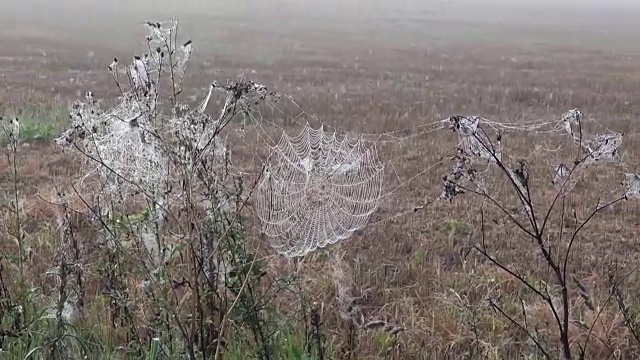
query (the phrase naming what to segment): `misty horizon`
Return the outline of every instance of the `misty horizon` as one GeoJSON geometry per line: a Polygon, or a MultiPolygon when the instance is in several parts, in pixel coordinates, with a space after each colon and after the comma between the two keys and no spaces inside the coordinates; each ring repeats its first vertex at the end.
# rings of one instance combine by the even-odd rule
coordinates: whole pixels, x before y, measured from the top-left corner
{"type": "Polygon", "coordinates": [[[98,44],[111,48],[132,46],[136,35],[144,31],[142,25],[146,20],[161,21],[175,16],[187,34],[196,41],[216,43],[238,39],[267,47],[269,42],[275,44],[307,36],[347,37],[373,43],[393,41],[421,46],[440,42],[453,43],[482,42],[500,43],[507,42],[596,47],[606,46],[617,51],[628,51],[640,35],[636,22],[640,11],[640,5],[630,0],[603,1],[599,0],[522,1],[488,0],[481,1],[463,0],[398,0],[394,1],[324,0],[321,5],[301,0],[239,1],[231,3],[222,1],[190,0],[179,3],[167,0],[88,2],[77,0],[63,0],[52,3],[41,0],[3,0],[0,4],[0,18],[5,25],[0,30],[0,38],[28,38],[34,41],[72,42],[86,47],[98,44]],[[558,44],[560,37],[564,43],[558,44]]]}

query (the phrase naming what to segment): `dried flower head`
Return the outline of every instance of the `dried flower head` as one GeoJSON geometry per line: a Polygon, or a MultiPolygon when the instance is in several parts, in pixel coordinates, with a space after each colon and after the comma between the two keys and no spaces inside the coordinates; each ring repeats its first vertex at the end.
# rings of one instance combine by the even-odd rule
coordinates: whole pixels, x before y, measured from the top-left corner
{"type": "Polygon", "coordinates": [[[640,198],[640,175],[632,173],[625,173],[625,179],[622,184],[626,187],[625,196],[626,199],[635,199],[640,198]]]}

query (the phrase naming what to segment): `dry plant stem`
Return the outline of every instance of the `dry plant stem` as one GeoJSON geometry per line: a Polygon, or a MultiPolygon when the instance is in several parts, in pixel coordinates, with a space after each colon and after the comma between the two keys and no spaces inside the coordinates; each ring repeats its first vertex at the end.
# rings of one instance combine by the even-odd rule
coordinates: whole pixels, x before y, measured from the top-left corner
{"type": "MultiPolygon", "coordinates": [[[[193,210],[193,196],[192,192],[194,183],[192,181],[193,173],[187,173],[186,178],[184,182],[186,187],[184,191],[187,209],[188,212],[187,217],[189,225],[188,239],[194,239],[195,237],[194,233],[195,227],[198,221],[193,210]]],[[[192,248],[191,252],[194,260],[188,262],[190,268],[189,273],[193,274],[195,286],[195,296],[192,297],[192,311],[191,313],[194,318],[197,313],[197,309],[199,308],[199,302],[200,298],[199,293],[199,283],[198,278],[199,270],[196,265],[197,253],[194,253],[192,248]]],[[[196,320],[191,320],[191,332],[188,341],[189,350],[195,357],[194,341],[194,337],[196,333],[196,320]]]]}
{"type": "Polygon", "coordinates": [[[23,251],[24,247],[22,233],[22,229],[20,213],[19,199],[17,156],[18,147],[17,141],[7,129],[5,129],[5,134],[9,140],[9,153],[7,153],[7,159],[11,167],[12,173],[12,192],[14,205],[11,211],[14,216],[15,225],[14,227],[15,237],[19,247],[19,262],[20,282],[23,283],[24,271],[23,259],[24,255],[23,251]]]}
{"type": "MultiPolygon", "coordinates": [[[[590,326],[584,344],[584,346],[580,345],[580,355],[579,360],[586,360],[587,349],[589,345],[589,340],[593,333],[593,330],[602,313],[613,297],[613,293],[611,291],[603,304],[598,311],[596,317],[590,326]]],[[[604,343],[603,339],[599,339],[600,341],[604,343]]]]}
{"type": "MultiPolygon", "coordinates": [[[[230,222],[231,224],[235,223],[238,219],[241,213],[246,207],[252,195],[256,189],[261,177],[265,174],[265,167],[263,166],[262,170],[252,186],[247,197],[243,200],[241,205],[235,212],[230,222]]],[[[222,233],[220,237],[223,238],[227,235],[231,227],[227,227],[224,233],[222,233]]],[[[210,254],[208,258],[201,261],[204,263],[211,260],[214,254],[210,254]]]]}
{"type": "Polygon", "coordinates": [[[24,282],[24,242],[20,212],[19,197],[18,178],[17,155],[17,139],[11,146],[11,156],[13,191],[14,198],[15,224],[16,238],[18,242],[19,250],[19,259],[20,281],[22,285],[24,282]]]}
{"type": "MultiPolygon", "coordinates": [[[[521,202],[524,206],[527,213],[528,219],[532,228],[532,232],[535,232],[538,227],[529,190],[528,182],[524,185],[526,192],[526,197],[525,194],[512,176],[510,170],[506,168],[500,157],[496,154],[496,149],[490,139],[488,144],[486,144],[483,139],[476,134],[473,135],[479,143],[483,146],[485,150],[489,152],[493,160],[499,168],[507,177],[510,185],[514,188],[521,202]]],[[[489,139],[489,137],[486,133],[483,128],[479,128],[478,130],[482,131],[486,138],[489,139]]],[[[518,223],[518,225],[522,230],[525,227],[518,223]]],[[[484,197],[490,197],[485,192],[484,197]]]]}
{"type": "MultiPolygon", "coordinates": [[[[14,205],[11,211],[13,213],[15,222],[14,229],[14,236],[18,246],[18,259],[19,277],[18,281],[19,287],[18,297],[20,305],[25,312],[27,308],[27,300],[25,296],[27,289],[26,285],[24,268],[25,256],[25,241],[21,216],[20,196],[18,175],[19,177],[17,159],[19,140],[18,135],[3,125],[3,129],[6,136],[9,141],[9,152],[7,155],[7,159],[11,167],[12,175],[12,192],[14,205]]],[[[20,316],[20,322],[25,321],[24,316],[20,316]]],[[[22,323],[18,326],[23,327],[22,323]]]]}
{"type": "Polygon", "coordinates": [[[625,325],[632,335],[636,341],[639,346],[640,344],[640,333],[638,330],[636,318],[632,313],[631,315],[629,307],[626,304],[622,294],[620,290],[620,287],[625,280],[638,270],[640,267],[640,265],[632,270],[626,275],[619,279],[615,279],[615,275],[610,269],[609,280],[611,288],[610,293],[616,300],[618,306],[623,316],[625,321],[625,325]]]}
{"type": "Polygon", "coordinates": [[[320,360],[324,360],[325,358],[323,341],[323,337],[321,331],[322,320],[321,319],[321,314],[317,308],[313,308],[311,317],[312,319],[312,324],[314,328],[314,336],[316,340],[317,350],[318,356],[320,360]]]}
{"type": "MultiPolygon", "coordinates": [[[[552,302],[548,295],[544,294],[520,275],[516,273],[505,265],[504,265],[488,253],[486,249],[486,238],[484,214],[483,208],[481,208],[481,237],[482,249],[476,245],[472,247],[477,250],[480,254],[484,256],[492,263],[515,278],[544,300],[551,308],[558,323],[559,323],[559,319],[556,313],[552,302]]],[[[514,325],[525,332],[525,333],[545,355],[546,358],[551,359],[547,351],[529,331],[511,317],[506,314],[496,302],[492,301],[491,300],[490,305],[504,316],[514,325]]]]}
{"type": "Polygon", "coordinates": [[[255,253],[246,276],[245,277],[236,297],[231,305],[224,315],[220,328],[219,339],[216,345],[216,350],[214,360],[218,360],[222,354],[221,351],[221,345],[224,334],[225,329],[228,322],[228,318],[238,302],[242,293],[247,285],[249,279],[251,275],[251,272],[256,261],[258,252],[260,247],[260,245],[255,253]]]}
{"type": "Polygon", "coordinates": [[[532,340],[536,346],[543,354],[547,359],[554,359],[550,355],[539,342],[536,337],[531,334],[526,328],[526,327],[522,325],[517,321],[507,314],[499,305],[492,301],[491,302],[491,306],[494,310],[498,312],[504,317],[511,323],[526,334],[528,338],[532,340]]]}
{"type": "Polygon", "coordinates": [[[58,294],[59,298],[57,306],[56,316],[57,324],[57,338],[62,337],[64,330],[64,323],[62,318],[62,314],[65,302],[67,299],[67,293],[66,289],[67,283],[67,276],[68,272],[67,267],[67,263],[65,257],[64,250],[62,250],[60,258],[58,274],[60,282],[58,290],[58,294]]]}
{"type": "MultiPolygon", "coordinates": [[[[177,312],[170,304],[169,300],[165,295],[163,291],[160,291],[162,303],[162,308],[167,311],[178,328],[185,340],[189,340],[190,336],[188,332],[181,321],[177,312]]],[[[99,222],[103,225],[115,239],[115,233],[112,232],[106,222],[100,214],[96,214],[99,222]]],[[[162,289],[162,285],[152,276],[148,279],[156,289],[162,289]]],[[[189,355],[190,359],[196,359],[195,351],[191,345],[189,348],[189,355]]],[[[84,198],[78,194],[81,200],[87,207],[91,211],[95,213],[93,209],[84,198]]],[[[128,257],[128,253],[121,248],[118,241],[115,242],[121,253],[128,257]]],[[[177,294],[173,288],[172,292],[175,299],[178,300],[177,294]]],[[[149,274],[152,269],[146,269],[149,274]]],[[[142,263],[142,266],[146,268],[146,264],[142,263]]],[[[131,258],[131,260],[136,260],[138,259],[131,258]]],[[[191,343],[193,342],[187,341],[191,343]]]]}
{"type": "MultiPolygon", "coordinates": [[[[573,167],[547,210],[541,227],[539,227],[534,211],[528,179],[520,184],[511,176],[511,171],[507,169],[496,153],[494,144],[487,144],[475,133],[475,138],[489,153],[498,167],[506,176],[510,184],[518,195],[521,204],[525,209],[532,229],[528,229],[518,221],[495,199],[484,191],[480,192],[466,187],[461,188],[484,198],[488,200],[509,217],[512,222],[526,234],[534,239],[543,257],[554,274],[557,282],[561,288],[562,306],[562,317],[554,304],[547,286],[544,294],[521,276],[512,271],[488,254],[485,241],[484,218],[484,211],[481,211],[482,220],[482,248],[475,247],[480,253],[526,286],[545,301],[552,311],[558,327],[564,359],[572,359],[572,353],[569,332],[570,310],[567,277],[568,260],[574,243],[579,233],[592,219],[596,214],[612,205],[626,199],[621,197],[601,206],[599,200],[594,210],[587,217],[573,232],[564,254],[564,259],[555,260],[552,256],[550,250],[545,244],[544,237],[546,228],[551,212],[561,196],[564,209],[564,200],[566,196],[563,192],[565,187],[575,170],[590,154],[575,162],[576,166],[573,167]]],[[[548,354],[525,328],[518,323],[517,327],[525,331],[548,358],[548,354]]],[[[512,323],[517,323],[512,317],[506,315],[498,305],[492,302],[492,306],[496,309],[512,323]]],[[[564,210],[560,221],[564,223],[564,210]]],[[[563,234],[561,229],[560,242],[563,238],[563,234]]]]}
{"type": "MultiPolygon", "coordinates": [[[[169,61],[170,65],[170,81],[172,88],[172,104],[174,107],[177,103],[177,97],[178,95],[176,90],[175,67],[173,56],[175,51],[171,45],[171,41],[167,42],[165,38],[165,45],[168,50],[169,61]]],[[[176,31],[177,33],[177,26],[176,31]]]]}

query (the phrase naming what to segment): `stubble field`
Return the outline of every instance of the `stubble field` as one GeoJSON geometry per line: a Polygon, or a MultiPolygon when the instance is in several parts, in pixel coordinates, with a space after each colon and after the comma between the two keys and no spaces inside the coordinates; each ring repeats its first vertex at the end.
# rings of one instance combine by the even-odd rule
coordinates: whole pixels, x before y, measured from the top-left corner
{"type": "MultiPolygon", "coordinates": [[[[386,166],[385,196],[370,224],[351,238],[293,261],[276,254],[263,243],[248,205],[248,242],[259,251],[270,278],[298,275],[301,291],[322,310],[322,329],[328,358],[375,359],[484,359],[545,358],[526,334],[490,304],[493,298],[508,315],[537,337],[555,359],[562,355],[562,342],[554,316],[545,302],[474,248],[484,237],[491,255],[506,267],[541,286],[556,301],[562,292],[537,243],[518,229],[488,201],[468,193],[450,202],[436,199],[442,190],[442,176],[448,174],[458,137],[447,128],[422,134],[419,127],[457,114],[478,115],[497,122],[557,121],[565,111],[578,107],[596,126],[626,134],[617,163],[586,170],[561,212],[553,212],[548,241],[552,256],[562,257],[569,242],[557,238],[561,230],[573,231],[598,203],[619,194],[625,173],[640,170],[637,158],[640,66],[639,48],[632,48],[592,35],[579,36],[580,28],[558,30],[557,35],[547,27],[504,25],[461,25],[433,22],[421,27],[419,13],[404,23],[391,17],[375,27],[365,19],[347,26],[340,18],[323,29],[316,20],[306,29],[292,19],[254,25],[250,17],[243,24],[234,18],[219,22],[219,29],[209,37],[204,34],[217,27],[203,17],[181,17],[181,35],[195,39],[194,61],[187,74],[185,98],[195,105],[213,80],[235,79],[239,75],[294,97],[301,107],[328,125],[347,131],[380,134],[409,128],[414,136],[379,144],[379,155],[386,166]],[[363,323],[342,317],[344,301],[363,323]],[[378,319],[390,324],[388,329],[366,329],[378,319]]],[[[10,152],[4,148],[0,163],[0,186],[4,208],[0,230],[3,240],[2,274],[6,292],[19,294],[11,258],[17,249],[10,235],[15,224],[10,203],[15,184],[24,198],[23,234],[31,249],[25,267],[29,286],[42,289],[38,302],[54,297],[59,281],[44,275],[57,265],[58,207],[49,202],[58,191],[72,192],[71,185],[82,175],[77,164],[52,141],[68,126],[67,105],[90,89],[98,98],[112,99],[119,94],[106,67],[115,55],[126,62],[133,53],[144,51],[142,19],[128,22],[112,36],[104,36],[96,29],[83,38],[79,24],[67,31],[79,39],[34,30],[28,34],[15,30],[0,39],[0,115],[17,114],[21,120],[23,143],[16,152],[16,182],[10,152]]],[[[581,344],[588,340],[587,359],[632,359],[640,355],[639,326],[626,323],[620,303],[629,317],[640,308],[637,233],[640,211],[637,201],[627,200],[601,211],[578,235],[567,263],[571,320],[567,331],[575,358],[579,358],[581,344]],[[612,281],[623,281],[612,296],[612,281]]],[[[75,326],[85,341],[111,351],[103,358],[128,358],[134,355],[131,342],[138,341],[147,349],[151,337],[142,330],[149,303],[137,287],[136,275],[123,285],[131,297],[133,332],[125,325],[114,326],[103,286],[105,276],[96,269],[103,252],[97,245],[85,244],[84,274],[86,285],[83,309],[75,326]]],[[[534,203],[542,211],[554,200],[552,165],[574,153],[552,150],[565,143],[562,136],[523,131],[504,133],[505,154],[529,159],[534,203]]],[[[506,190],[509,185],[497,175],[489,181],[506,205],[517,208],[517,199],[506,190]]],[[[87,244],[94,236],[89,220],[77,214],[70,225],[87,244]]],[[[276,311],[286,317],[298,299],[285,293],[272,299],[276,311]]],[[[0,328],[6,351],[15,343],[5,310],[0,328]]],[[[26,349],[45,345],[46,335],[10,354],[23,359],[26,349]]],[[[264,150],[258,142],[234,151],[243,154],[264,150]]],[[[122,265],[136,268],[135,257],[122,265]]],[[[302,321],[294,326],[300,333],[306,327],[302,321]]],[[[305,358],[279,354],[271,358],[305,358]]],[[[117,31],[112,23],[101,31],[117,31]]]]}

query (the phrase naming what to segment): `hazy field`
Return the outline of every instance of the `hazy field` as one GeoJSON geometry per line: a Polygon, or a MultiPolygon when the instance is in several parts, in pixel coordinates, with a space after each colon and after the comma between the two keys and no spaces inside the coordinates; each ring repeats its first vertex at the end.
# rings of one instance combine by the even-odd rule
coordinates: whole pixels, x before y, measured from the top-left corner
{"type": "MultiPolygon", "coordinates": [[[[624,172],[637,172],[640,67],[640,28],[636,24],[640,9],[631,2],[609,5],[594,1],[580,9],[570,0],[559,5],[456,1],[323,1],[321,6],[301,1],[235,1],[234,5],[192,0],[186,7],[170,1],[102,2],[98,4],[3,0],[0,7],[0,114],[21,114],[28,145],[19,150],[19,182],[25,195],[28,216],[24,230],[34,242],[35,258],[29,271],[36,279],[51,266],[45,238],[54,220],[55,207],[41,200],[78,176],[76,169],[51,139],[66,128],[66,106],[90,89],[100,98],[114,97],[118,93],[106,68],[115,56],[124,62],[143,49],[144,21],[179,17],[182,36],[195,41],[194,66],[189,69],[186,96],[200,96],[209,83],[243,76],[295,97],[304,109],[324,122],[347,130],[376,133],[398,130],[460,114],[479,115],[500,122],[555,120],[568,109],[577,108],[609,129],[628,134],[622,148],[624,164],[610,167],[605,177],[588,173],[582,186],[568,201],[567,209],[575,209],[579,218],[585,217],[601,195],[615,190],[624,172]]],[[[311,299],[325,304],[324,330],[338,358],[369,359],[416,359],[477,358],[506,359],[523,358],[532,347],[523,334],[486,304],[485,296],[499,288],[506,308],[520,317],[520,299],[528,300],[529,322],[554,340],[553,316],[513,279],[469,248],[479,237],[481,200],[470,197],[435,203],[421,211],[364,230],[338,246],[308,256],[295,266],[311,299]],[[405,328],[392,343],[374,331],[357,330],[353,346],[349,325],[336,314],[336,266],[343,275],[366,319],[380,319],[405,328]],[[468,302],[461,306],[454,293],[460,294],[468,302]]],[[[589,288],[590,307],[575,287],[570,288],[575,319],[588,323],[599,314],[587,359],[637,358],[640,347],[610,294],[609,265],[616,262],[618,275],[632,272],[640,259],[636,240],[640,217],[638,204],[628,201],[605,211],[584,230],[569,261],[572,274],[589,288]]],[[[455,146],[456,136],[446,130],[381,147],[380,155],[402,182],[440,162],[455,146]]],[[[524,238],[493,212],[487,232],[493,253],[503,262],[533,276],[548,279],[549,270],[530,239],[524,238]]],[[[375,222],[436,198],[451,164],[445,161],[384,199],[375,222]]],[[[532,165],[539,202],[549,203],[554,194],[548,178],[549,162],[532,165]]],[[[504,141],[515,156],[527,156],[544,135],[524,133],[504,141]]],[[[621,287],[632,312],[640,307],[635,295],[640,289],[640,277],[633,272],[621,287]]],[[[277,275],[294,271],[293,262],[271,255],[267,267],[277,275]]],[[[0,189],[10,192],[12,171],[3,155],[0,159],[0,189]]],[[[571,334],[574,340],[585,339],[586,330],[576,325],[571,334]]],[[[122,334],[114,333],[112,346],[122,342],[122,334]]],[[[99,316],[91,315],[84,322],[98,321],[99,316]]],[[[557,161],[556,153],[544,160],[557,161]]]]}

